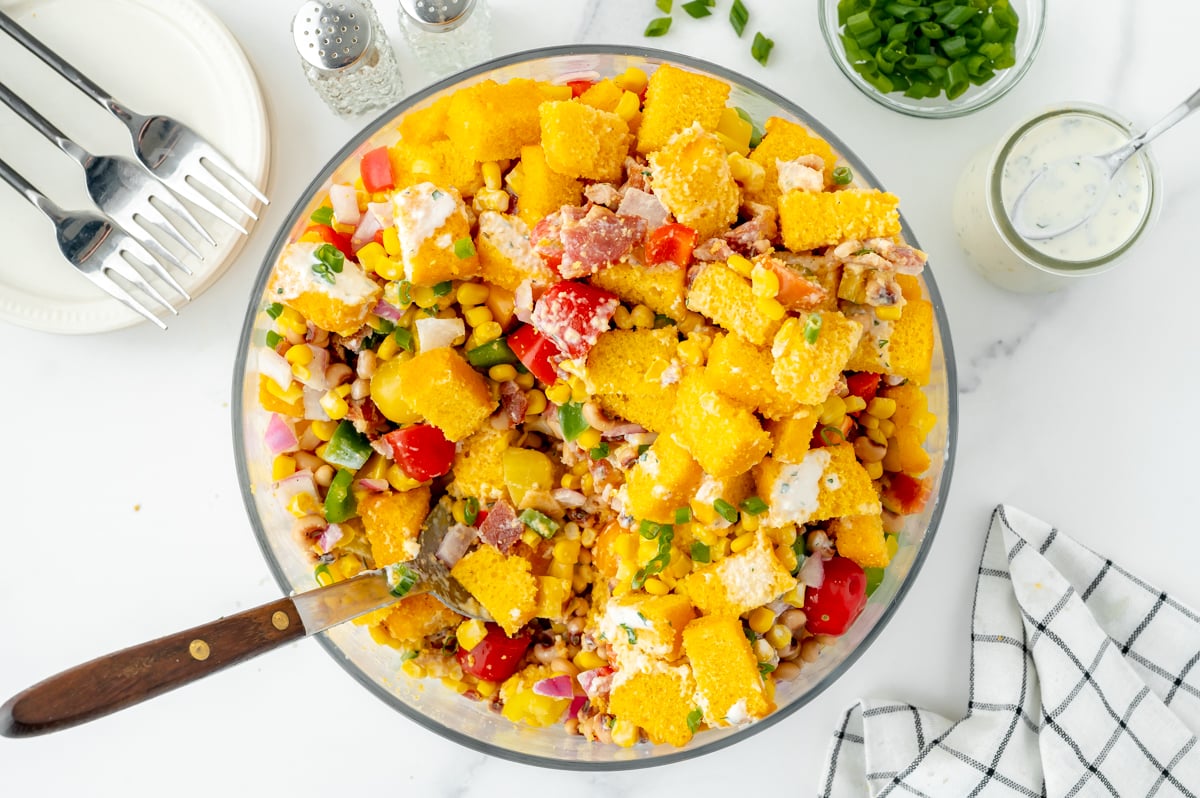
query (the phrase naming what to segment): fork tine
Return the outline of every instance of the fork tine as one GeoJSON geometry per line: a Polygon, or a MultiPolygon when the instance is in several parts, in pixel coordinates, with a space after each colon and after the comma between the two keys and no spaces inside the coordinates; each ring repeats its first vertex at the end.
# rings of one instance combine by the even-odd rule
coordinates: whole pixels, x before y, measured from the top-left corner
{"type": "MultiPolygon", "coordinates": [[[[189,210],[168,190],[160,195],[156,194],[154,198],[161,202],[174,213],[182,218],[203,237],[206,242],[212,246],[216,246],[216,241],[213,237],[201,224],[189,210]]],[[[203,255],[185,240],[184,244],[192,254],[203,260],[203,255]]]]}
{"type": "Polygon", "coordinates": [[[176,194],[202,208],[226,224],[232,227],[244,235],[248,234],[246,229],[188,182],[185,177],[171,183],[170,187],[176,194]]]}
{"type": "Polygon", "coordinates": [[[113,271],[149,296],[174,315],[177,315],[177,311],[172,304],[133,267],[123,256],[127,254],[144,268],[153,268],[137,259],[126,246],[122,246],[117,255],[105,261],[101,266],[104,271],[113,271]]]}
{"type": "Polygon", "coordinates": [[[102,270],[90,271],[79,270],[83,275],[106,293],[124,305],[153,323],[163,330],[167,329],[167,325],[147,308],[131,296],[128,292],[109,277],[102,270]]]}
{"type": "Polygon", "coordinates": [[[220,196],[224,200],[237,207],[239,211],[257,220],[257,215],[253,209],[220,180],[219,173],[210,168],[205,162],[207,158],[199,161],[200,168],[189,174],[191,178],[220,196]]]}
{"type": "Polygon", "coordinates": [[[246,177],[222,155],[214,150],[210,149],[201,155],[201,159],[217,166],[224,174],[232,179],[245,190],[265,205],[270,203],[265,194],[246,177]]]}
{"type": "Polygon", "coordinates": [[[190,301],[190,295],[162,265],[159,260],[163,257],[188,273],[193,273],[159,243],[149,236],[143,241],[129,236],[124,243],[125,249],[141,263],[186,299],[190,301]]]}
{"type": "MultiPolygon", "coordinates": [[[[181,233],[175,225],[158,209],[148,204],[137,212],[135,218],[139,226],[149,234],[152,230],[146,225],[149,223],[185,248],[191,254],[203,260],[203,256],[181,233]]],[[[168,263],[190,274],[192,270],[172,255],[168,258],[168,263]]],[[[160,247],[164,253],[168,251],[160,247]]]]}

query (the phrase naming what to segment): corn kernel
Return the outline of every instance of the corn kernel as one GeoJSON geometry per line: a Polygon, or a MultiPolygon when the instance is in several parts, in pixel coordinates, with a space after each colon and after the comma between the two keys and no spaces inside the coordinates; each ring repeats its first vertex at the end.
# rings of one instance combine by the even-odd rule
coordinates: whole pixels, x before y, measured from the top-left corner
{"type": "Polygon", "coordinates": [[[488,372],[489,378],[499,383],[510,381],[516,378],[517,372],[514,366],[510,364],[499,364],[490,368],[488,372]]]}
{"type": "Polygon", "coordinates": [[[882,461],[864,463],[864,467],[871,480],[876,480],[882,477],[883,473],[883,465],[882,461]]]}
{"type": "Polygon", "coordinates": [[[485,284],[474,282],[465,282],[459,285],[456,294],[456,298],[460,305],[466,306],[481,305],[486,301],[490,293],[489,287],[485,284]]]}
{"type": "Polygon", "coordinates": [[[730,549],[732,553],[737,553],[745,550],[754,544],[757,535],[748,532],[737,537],[730,543],[730,549]]]}
{"type": "Polygon", "coordinates": [[[790,545],[776,547],[775,551],[776,557],[779,561],[782,567],[790,572],[795,570],[798,564],[797,558],[795,552],[790,545]]]}
{"type": "Polygon", "coordinates": [[[590,493],[593,491],[594,483],[594,477],[589,473],[582,476],[580,488],[584,493],[590,493]]]}
{"type": "Polygon", "coordinates": [[[650,329],[654,327],[655,319],[654,311],[644,304],[639,304],[631,310],[631,318],[635,327],[639,329],[650,329]]]}
{"type": "Polygon", "coordinates": [[[690,338],[678,343],[676,351],[686,364],[698,366],[703,365],[705,358],[704,350],[698,342],[690,338]]]}
{"type": "Polygon", "coordinates": [[[611,732],[612,741],[619,746],[625,748],[629,748],[633,746],[638,742],[639,736],[638,727],[630,721],[625,719],[617,719],[614,723],[611,732]]]}
{"type": "Polygon", "coordinates": [[[616,105],[614,111],[621,119],[627,123],[632,121],[638,114],[640,110],[640,101],[636,93],[626,90],[622,94],[616,105]]]}
{"type": "Polygon", "coordinates": [[[414,479],[406,474],[397,464],[390,465],[385,473],[385,478],[393,489],[400,492],[408,491],[421,485],[421,481],[414,479]]]}
{"type": "Polygon", "coordinates": [[[613,79],[614,83],[623,90],[631,92],[635,94],[639,94],[646,88],[648,81],[646,73],[642,70],[636,67],[628,67],[621,75],[617,76],[613,79]]]}
{"type": "Polygon", "coordinates": [[[383,247],[388,256],[392,258],[396,258],[400,256],[402,252],[401,245],[399,241],[398,232],[396,227],[393,226],[384,228],[382,236],[383,247]]]}
{"type": "Polygon", "coordinates": [[[301,334],[307,333],[307,323],[300,313],[292,308],[285,306],[276,321],[277,325],[282,329],[286,331],[301,334]]]}
{"type": "Polygon", "coordinates": [[[583,671],[590,670],[605,666],[608,662],[592,651],[581,650],[573,659],[573,663],[583,671]]]}
{"type": "Polygon", "coordinates": [[[348,579],[362,572],[364,568],[362,561],[356,556],[347,555],[341,558],[335,563],[344,578],[348,579]]]}
{"type": "Polygon", "coordinates": [[[766,639],[777,651],[781,651],[791,645],[793,638],[792,632],[787,626],[780,624],[774,624],[764,635],[766,639]]]}
{"type": "Polygon", "coordinates": [[[475,685],[476,692],[483,698],[490,698],[496,694],[499,688],[498,682],[482,680],[475,685]]]}
{"type": "Polygon", "coordinates": [[[780,598],[780,600],[795,607],[802,607],[805,602],[806,587],[801,581],[797,586],[786,592],[780,598]]]}
{"type": "Polygon", "coordinates": [[[757,263],[752,271],[751,277],[752,283],[752,291],[755,296],[763,298],[774,298],[778,294],[780,287],[779,279],[775,272],[757,263]]]}
{"type": "Polygon", "coordinates": [[[347,415],[349,408],[347,402],[334,391],[329,391],[320,398],[319,403],[331,420],[339,420],[343,418],[347,415]]]}
{"type": "Polygon", "coordinates": [[[590,471],[588,461],[582,460],[573,465],[570,472],[581,477],[590,471]]]}
{"type": "Polygon", "coordinates": [[[498,163],[494,161],[491,161],[481,164],[481,171],[485,186],[490,189],[500,189],[502,186],[502,176],[500,167],[498,163]]]}
{"type": "Polygon", "coordinates": [[[618,329],[627,330],[632,329],[634,324],[630,310],[623,305],[618,305],[614,312],[612,319],[614,324],[618,329]]]}
{"type": "Polygon", "coordinates": [[[552,555],[555,561],[569,564],[573,564],[578,561],[581,548],[581,543],[577,540],[571,540],[564,537],[560,537],[555,542],[552,551],[552,555]]]}
{"type": "Polygon", "coordinates": [[[321,503],[311,493],[298,493],[289,501],[286,509],[294,516],[299,517],[321,513],[323,510],[321,503]]]}
{"type": "Polygon", "coordinates": [[[744,530],[748,532],[752,532],[757,531],[760,525],[759,516],[748,513],[743,513],[741,517],[741,525],[744,530]]]}
{"type": "Polygon", "coordinates": [[[660,596],[667,595],[671,589],[661,578],[653,577],[646,580],[643,585],[644,590],[651,595],[660,596]]]}
{"type": "Polygon", "coordinates": [[[668,580],[671,578],[679,579],[684,577],[691,573],[693,566],[693,562],[689,556],[675,552],[666,572],[663,574],[663,578],[668,580]]]}
{"type": "Polygon", "coordinates": [[[594,428],[589,428],[579,435],[577,439],[578,445],[585,450],[590,450],[596,447],[600,444],[602,437],[601,432],[594,428]]]}
{"type": "Polygon", "coordinates": [[[890,418],[895,412],[897,405],[895,400],[891,398],[877,396],[870,401],[866,409],[868,414],[877,418],[884,419],[890,418]]]}
{"type": "Polygon", "coordinates": [[[424,667],[417,663],[415,659],[411,659],[402,663],[401,668],[404,673],[411,678],[418,679],[425,678],[426,672],[424,667]]]}
{"type": "Polygon", "coordinates": [[[483,621],[476,619],[472,619],[463,622],[457,627],[456,636],[460,649],[467,651],[474,649],[486,636],[487,629],[483,621]]]}
{"type": "Polygon", "coordinates": [[[294,365],[308,365],[313,359],[313,353],[311,348],[306,344],[299,344],[290,347],[285,354],[285,359],[290,363],[294,365]]]}
{"type": "Polygon", "coordinates": [[[899,543],[899,539],[898,535],[889,534],[885,536],[885,547],[890,559],[895,557],[898,551],[899,543]]]}
{"type": "Polygon", "coordinates": [[[680,331],[686,334],[692,332],[705,323],[704,317],[700,314],[693,311],[686,311],[681,320],[679,320],[677,325],[680,331]]]}
{"type": "Polygon", "coordinates": [[[292,368],[292,372],[295,378],[303,382],[306,382],[310,380],[312,376],[312,372],[307,366],[293,365],[292,368]]]}
{"type": "Polygon", "coordinates": [[[859,417],[858,421],[859,425],[868,430],[879,429],[880,419],[867,414],[864,414],[859,417]]]}
{"type": "Polygon", "coordinates": [[[580,477],[574,474],[568,473],[562,476],[560,480],[560,484],[563,489],[576,490],[580,487],[581,483],[580,477]]]}
{"type": "MultiPolygon", "coordinates": [[[[527,392],[525,397],[527,402],[526,413],[527,416],[540,414],[547,408],[547,397],[542,391],[535,389],[527,392]]],[[[532,375],[520,375],[523,377],[532,375]]]]}
{"type": "Polygon", "coordinates": [[[494,321],[490,321],[476,327],[474,334],[480,344],[487,343],[501,337],[503,330],[499,323],[494,321]]]}
{"type": "Polygon", "coordinates": [[[784,307],[778,300],[771,298],[758,297],[756,301],[756,308],[762,315],[771,320],[776,321],[783,319],[786,312],[784,307]]]}
{"type": "Polygon", "coordinates": [[[483,188],[476,192],[472,204],[476,212],[491,211],[502,213],[507,212],[511,201],[508,193],[502,189],[483,188]]]}
{"type": "Polygon", "coordinates": [[[399,343],[393,335],[388,335],[381,343],[376,351],[377,358],[381,360],[391,360],[401,349],[399,343]]]}
{"type": "Polygon", "coordinates": [[[901,319],[902,313],[902,306],[898,305],[891,305],[889,306],[877,306],[875,309],[875,314],[878,319],[885,321],[897,321],[901,319]]]}
{"type": "Polygon", "coordinates": [[[465,500],[459,499],[453,502],[451,506],[452,519],[459,524],[466,524],[465,511],[465,500]]]}
{"type": "Polygon", "coordinates": [[[469,326],[476,328],[493,320],[493,314],[489,308],[482,306],[468,308],[463,313],[463,318],[469,326]]]}
{"type": "Polygon", "coordinates": [[[571,398],[571,386],[565,382],[560,380],[553,385],[547,388],[545,394],[547,399],[555,404],[560,405],[567,403],[571,398]]]}
{"type": "Polygon", "coordinates": [[[558,579],[573,580],[575,575],[574,568],[574,564],[560,562],[552,560],[547,570],[547,575],[558,579]]]}
{"type": "Polygon", "coordinates": [[[741,275],[748,278],[752,273],[754,264],[748,259],[740,255],[734,254],[727,260],[727,265],[736,272],[741,275]]]}
{"type": "Polygon", "coordinates": [[[884,446],[888,446],[888,438],[877,428],[875,429],[869,429],[866,434],[869,439],[880,445],[884,446]]]}
{"type": "Polygon", "coordinates": [[[846,413],[846,405],[844,400],[840,396],[834,395],[830,395],[822,405],[819,421],[822,425],[837,425],[846,413]]]}
{"type": "Polygon", "coordinates": [[[896,425],[889,419],[879,419],[878,430],[887,437],[892,437],[896,429],[896,425]]]}
{"type": "Polygon", "coordinates": [[[762,190],[766,182],[766,173],[763,166],[745,157],[739,152],[729,152],[727,159],[734,180],[739,183],[747,190],[751,192],[757,192],[762,190]]]}
{"type": "Polygon", "coordinates": [[[296,468],[296,463],[295,459],[285,454],[280,454],[274,458],[272,465],[272,480],[277,481],[282,480],[295,472],[296,468]]]}
{"type": "Polygon", "coordinates": [[[750,629],[759,634],[763,634],[773,627],[775,619],[775,613],[767,607],[759,607],[749,613],[747,620],[750,629]]]}
{"type": "Polygon", "coordinates": [[[439,297],[435,294],[432,286],[413,286],[410,291],[410,295],[417,306],[423,309],[430,308],[438,304],[439,297]]]}
{"type": "Polygon", "coordinates": [[[851,413],[858,412],[866,408],[867,404],[865,400],[861,397],[856,395],[850,394],[843,398],[845,406],[845,413],[851,413]]]}
{"type": "Polygon", "coordinates": [[[571,393],[571,399],[576,402],[585,402],[591,397],[584,382],[580,379],[576,377],[571,377],[569,382],[571,393]]]}
{"type": "Polygon", "coordinates": [[[533,388],[535,384],[535,379],[532,373],[524,372],[517,375],[514,380],[518,386],[527,391],[533,388]]]}
{"type": "Polygon", "coordinates": [[[387,264],[391,263],[384,248],[381,244],[371,241],[359,249],[356,254],[361,266],[368,271],[379,273],[388,268],[387,264]]]}

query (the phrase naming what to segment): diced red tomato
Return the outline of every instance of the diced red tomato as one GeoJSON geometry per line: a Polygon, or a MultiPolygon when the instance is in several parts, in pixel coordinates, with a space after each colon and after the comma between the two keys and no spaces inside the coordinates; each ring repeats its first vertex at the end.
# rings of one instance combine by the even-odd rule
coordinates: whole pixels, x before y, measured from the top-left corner
{"type": "Polygon", "coordinates": [[[375,234],[372,240],[381,246],[383,245],[383,230],[378,230],[375,234]]]}
{"type": "Polygon", "coordinates": [[[352,247],[350,235],[337,232],[331,226],[317,224],[308,226],[305,230],[305,234],[316,234],[325,242],[334,245],[346,258],[357,261],[352,247]]]}
{"type": "Polygon", "coordinates": [[[659,226],[649,234],[645,248],[647,263],[653,265],[669,262],[681,267],[686,268],[690,263],[698,237],[697,231],[685,225],[674,223],[659,226]]]}
{"type": "Polygon", "coordinates": [[[538,379],[547,385],[553,385],[558,379],[556,364],[564,357],[556,345],[540,333],[532,325],[522,325],[507,337],[507,342],[509,347],[525,367],[538,379]]]}
{"type": "Polygon", "coordinates": [[[836,556],[824,563],[824,579],[820,588],[806,588],[804,610],[806,617],[806,629],[814,634],[841,635],[847,630],[865,607],[867,599],[866,591],[867,583],[865,572],[858,564],[847,558],[836,556]]]}
{"type": "Polygon", "coordinates": [[[383,146],[367,152],[362,158],[360,164],[360,171],[365,191],[373,193],[394,188],[394,178],[392,166],[387,147],[383,146]]]}
{"type": "Polygon", "coordinates": [[[774,272],[779,281],[780,287],[775,298],[788,309],[809,311],[818,308],[827,297],[827,293],[821,286],[779,260],[772,258],[766,258],[763,264],[774,272]]]}
{"type": "Polygon", "coordinates": [[[555,344],[567,357],[576,358],[586,355],[601,334],[607,330],[612,316],[619,304],[619,299],[613,294],[591,285],[579,282],[563,281],[548,288],[536,302],[531,318],[532,324],[539,332],[555,344]]]}
{"type": "Polygon", "coordinates": [[[447,473],[451,468],[455,453],[455,444],[447,440],[441,430],[429,424],[418,424],[393,431],[383,436],[383,440],[392,448],[394,460],[405,473],[413,479],[424,481],[447,473]]]}
{"type": "Polygon", "coordinates": [[[931,475],[919,479],[902,472],[890,474],[886,485],[881,492],[881,500],[884,507],[890,511],[903,515],[922,512],[932,492],[933,481],[931,475]]]}
{"type": "Polygon", "coordinates": [[[564,253],[564,248],[561,238],[561,213],[556,211],[538,221],[532,229],[530,239],[534,249],[548,267],[559,273],[564,253]]]}
{"type": "Polygon", "coordinates": [[[881,374],[869,372],[857,372],[846,377],[849,393],[860,398],[869,403],[875,397],[881,383],[881,374]]]}
{"type": "Polygon", "coordinates": [[[477,514],[475,522],[473,525],[477,528],[482,526],[489,514],[489,511],[480,509],[477,514]]]}
{"type": "Polygon", "coordinates": [[[577,98],[584,93],[594,85],[594,81],[588,80],[574,80],[572,81],[568,81],[567,85],[572,89],[572,98],[577,98]]]}
{"type": "Polygon", "coordinates": [[[514,638],[508,637],[499,626],[493,623],[487,623],[487,635],[473,648],[468,651],[460,648],[456,653],[456,657],[464,672],[483,680],[502,683],[517,671],[531,642],[529,635],[519,635],[514,638]]]}

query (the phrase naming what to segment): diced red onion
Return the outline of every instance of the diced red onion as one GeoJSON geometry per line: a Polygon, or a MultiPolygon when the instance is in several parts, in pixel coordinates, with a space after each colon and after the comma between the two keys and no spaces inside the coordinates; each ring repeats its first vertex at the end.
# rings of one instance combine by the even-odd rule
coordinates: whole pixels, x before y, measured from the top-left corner
{"type": "Polygon", "coordinates": [[[564,488],[559,488],[552,491],[552,497],[561,505],[566,508],[575,508],[582,507],[586,502],[586,498],[583,493],[578,491],[564,488]]]}
{"type": "Polygon", "coordinates": [[[329,524],[322,532],[318,538],[317,542],[323,553],[329,553],[338,542],[344,537],[344,533],[341,527],[337,524],[329,524]]]}
{"type": "Polygon", "coordinates": [[[308,347],[312,353],[312,359],[306,366],[310,375],[305,379],[299,380],[306,386],[321,391],[325,391],[331,388],[325,375],[329,365],[330,355],[329,350],[309,344],[308,347]]]}
{"type": "Polygon", "coordinates": [[[382,228],[380,221],[374,214],[369,213],[362,215],[352,236],[351,243],[352,248],[356,251],[366,244],[371,242],[375,236],[382,228]]]}
{"type": "Polygon", "coordinates": [[[320,404],[320,400],[325,392],[309,388],[305,388],[303,395],[303,401],[305,416],[306,420],[317,421],[326,421],[330,420],[328,415],[325,410],[320,404]]]}
{"type": "Polygon", "coordinates": [[[461,559],[477,536],[478,531],[475,527],[462,524],[454,524],[448,529],[438,547],[436,555],[448,568],[452,568],[461,559]]]}
{"type": "Polygon", "coordinates": [[[375,216],[383,228],[392,226],[394,222],[394,208],[391,202],[386,202],[380,203],[372,202],[368,204],[368,212],[375,216]]]}
{"type": "Polygon", "coordinates": [[[818,589],[822,586],[824,579],[824,572],[823,561],[820,556],[810,556],[805,559],[798,573],[798,579],[808,587],[818,589]]]}
{"type": "Polygon", "coordinates": [[[282,389],[287,389],[292,381],[292,370],[291,365],[287,360],[272,349],[264,347],[258,350],[258,371],[272,380],[282,389]]]}
{"type": "Polygon", "coordinates": [[[379,493],[387,491],[389,487],[389,483],[384,479],[363,478],[356,481],[356,485],[363,490],[372,493],[379,493]]]}
{"type": "Polygon", "coordinates": [[[564,699],[573,697],[571,679],[569,675],[564,674],[558,676],[542,679],[533,684],[532,689],[535,694],[548,697],[564,699]]]}
{"type": "Polygon", "coordinates": [[[600,675],[600,667],[580,672],[576,677],[580,685],[584,692],[590,695],[592,682],[600,675]]]}
{"type": "Polygon", "coordinates": [[[342,184],[335,184],[330,187],[329,192],[334,217],[337,222],[343,224],[359,224],[361,214],[359,210],[356,191],[353,186],[342,184]]]}
{"type": "Polygon", "coordinates": [[[375,315],[393,322],[399,321],[403,313],[400,309],[381,299],[377,303],[371,312],[375,315]]]}
{"type": "Polygon", "coordinates": [[[615,424],[610,429],[602,431],[602,437],[608,439],[624,438],[646,432],[645,428],[639,425],[630,423],[615,424]]]}
{"type": "Polygon", "coordinates": [[[264,436],[264,441],[273,455],[296,450],[299,443],[291,424],[277,414],[272,414],[268,423],[264,436]]]}
{"type": "Polygon", "coordinates": [[[659,433],[650,432],[640,428],[637,432],[626,434],[625,437],[626,442],[634,446],[651,445],[656,439],[659,433]]]}
{"type": "Polygon", "coordinates": [[[587,701],[586,695],[573,696],[571,703],[568,708],[567,714],[568,718],[577,718],[587,701]]]}

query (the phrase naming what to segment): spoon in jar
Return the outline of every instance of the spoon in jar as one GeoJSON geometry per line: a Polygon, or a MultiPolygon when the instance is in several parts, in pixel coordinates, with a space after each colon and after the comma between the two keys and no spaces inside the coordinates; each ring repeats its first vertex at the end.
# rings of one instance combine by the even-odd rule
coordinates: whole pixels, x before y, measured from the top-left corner
{"type": "Polygon", "coordinates": [[[1026,240],[1043,240],[1062,235],[1079,227],[1095,216],[1106,199],[1114,177],[1125,162],[1144,146],[1200,107],[1199,89],[1156,123],[1114,150],[1098,155],[1069,157],[1046,164],[1033,177],[1018,194],[1009,215],[1017,232],[1026,240]],[[1069,216],[1066,221],[1053,226],[1038,221],[1030,208],[1030,199],[1039,193],[1037,188],[1079,186],[1078,202],[1079,216],[1069,216]]]}
{"type": "Polygon", "coordinates": [[[347,580],[285,598],[221,619],[110,654],[54,675],[9,699],[0,709],[0,736],[27,737],[69,728],[141,702],[298,639],[309,636],[366,613],[392,604],[404,597],[428,591],[461,615],[492,620],[479,603],[451,574],[435,553],[454,521],[444,499],[432,509],[420,532],[420,554],[411,561],[369,571],[347,580]]]}

